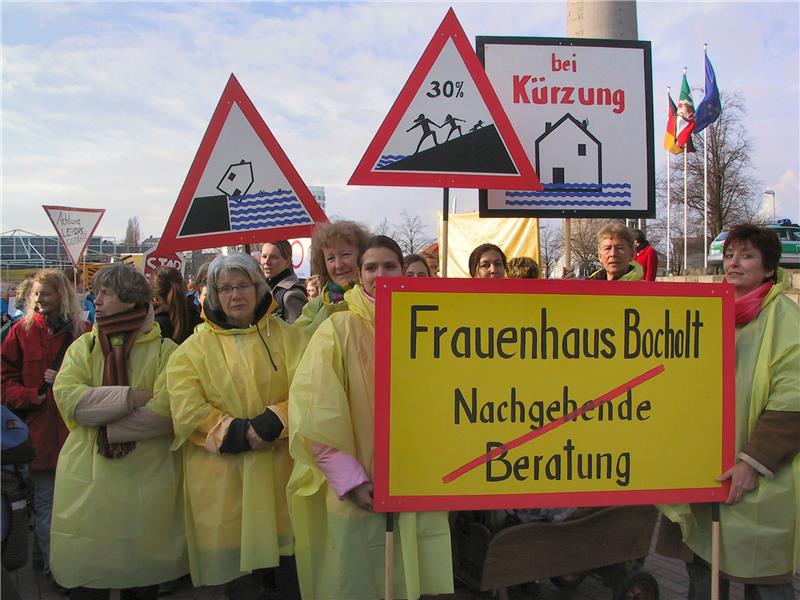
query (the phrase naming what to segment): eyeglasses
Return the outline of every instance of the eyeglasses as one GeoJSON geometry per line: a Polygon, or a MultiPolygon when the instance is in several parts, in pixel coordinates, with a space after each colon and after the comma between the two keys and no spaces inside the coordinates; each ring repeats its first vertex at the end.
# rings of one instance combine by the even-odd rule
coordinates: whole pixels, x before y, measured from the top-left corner
{"type": "Polygon", "coordinates": [[[226,285],[218,288],[216,288],[219,295],[224,296],[230,296],[236,290],[239,294],[244,294],[254,287],[252,283],[242,283],[236,286],[230,286],[226,285]]]}

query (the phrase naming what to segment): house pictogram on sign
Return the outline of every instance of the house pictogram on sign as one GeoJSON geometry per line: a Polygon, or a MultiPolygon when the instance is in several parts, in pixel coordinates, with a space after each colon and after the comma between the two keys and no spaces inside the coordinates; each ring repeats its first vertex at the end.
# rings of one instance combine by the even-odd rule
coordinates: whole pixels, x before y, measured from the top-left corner
{"type": "Polygon", "coordinates": [[[567,190],[601,192],[602,188],[602,143],[589,130],[588,120],[579,121],[568,112],[554,124],[546,122],[544,133],[535,140],[535,168],[543,184],[551,191],[567,190]]]}
{"type": "Polygon", "coordinates": [[[447,13],[348,182],[352,185],[370,185],[540,190],[541,186],[531,164],[452,8],[447,13]]]}
{"type": "Polygon", "coordinates": [[[310,237],[314,224],[327,221],[322,210],[235,77],[231,75],[210,122],[166,226],[158,247],[160,252],[189,250],[290,238],[310,237]]]}

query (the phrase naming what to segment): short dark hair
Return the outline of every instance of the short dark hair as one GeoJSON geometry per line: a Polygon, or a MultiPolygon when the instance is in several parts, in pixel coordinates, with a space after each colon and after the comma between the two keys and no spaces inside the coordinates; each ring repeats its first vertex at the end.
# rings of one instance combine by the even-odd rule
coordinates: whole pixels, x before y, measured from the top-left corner
{"type": "Polygon", "coordinates": [[[425,259],[422,255],[413,253],[406,255],[403,259],[402,264],[404,273],[410,265],[415,263],[420,262],[424,265],[426,271],[429,277],[432,276],[430,267],[425,259]]]}
{"type": "Polygon", "coordinates": [[[646,238],[642,230],[638,229],[634,229],[632,230],[634,237],[634,239],[636,243],[640,243],[645,242],[646,238]]]}
{"type": "Polygon", "coordinates": [[[474,278],[477,272],[477,269],[482,255],[488,251],[493,250],[500,254],[504,268],[507,272],[508,266],[507,259],[504,253],[496,244],[486,243],[480,245],[473,250],[470,255],[468,261],[470,276],[474,278]]]}
{"type": "Polygon", "coordinates": [[[403,253],[396,241],[387,236],[381,235],[375,235],[368,239],[363,249],[358,252],[357,263],[360,270],[365,252],[370,249],[380,247],[385,248],[393,252],[397,256],[398,262],[402,269],[403,263],[403,253]]]}
{"type": "Polygon", "coordinates": [[[98,292],[104,287],[113,291],[120,301],[137,305],[149,303],[152,295],[150,286],[145,276],[137,271],[131,266],[121,263],[113,263],[98,270],[92,280],[92,288],[98,292]]]}
{"type": "Polygon", "coordinates": [[[723,256],[732,243],[740,244],[744,242],[750,242],[752,246],[758,249],[762,257],[762,266],[767,271],[773,270],[773,279],[779,265],[782,249],[780,240],[775,230],[767,227],[763,227],[749,223],[732,226],[723,244],[723,256]]]}

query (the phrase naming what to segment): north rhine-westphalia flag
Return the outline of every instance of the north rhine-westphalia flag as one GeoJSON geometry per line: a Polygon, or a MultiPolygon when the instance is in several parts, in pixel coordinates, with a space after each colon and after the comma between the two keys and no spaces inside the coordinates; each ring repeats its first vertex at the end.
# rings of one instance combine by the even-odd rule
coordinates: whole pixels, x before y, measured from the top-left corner
{"type": "MultiPolygon", "coordinates": [[[[683,154],[683,149],[677,143],[676,137],[677,111],[677,107],[668,92],[668,119],[664,139],[664,148],[669,152],[675,155],[683,154]]],[[[687,147],[687,152],[694,152],[695,148],[690,139],[689,143],[687,147]]]]}
{"type": "Polygon", "coordinates": [[[685,73],[684,73],[679,101],[677,107],[676,130],[676,139],[678,146],[682,148],[686,146],[690,139],[695,127],[694,114],[694,107],[691,95],[691,91],[685,73]]]}
{"type": "Polygon", "coordinates": [[[707,55],[705,57],[705,94],[695,113],[695,128],[694,133],[699,133],[718,119],[722,110],[719,90],[717,84],[715,73],[707,55]]]}

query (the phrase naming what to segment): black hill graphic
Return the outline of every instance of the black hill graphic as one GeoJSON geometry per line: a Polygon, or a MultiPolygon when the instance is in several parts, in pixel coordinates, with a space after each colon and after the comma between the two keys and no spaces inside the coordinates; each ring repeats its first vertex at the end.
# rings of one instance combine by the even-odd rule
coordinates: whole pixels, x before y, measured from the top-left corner
{"type": "Polygon", "coordinates": [[[491,123],[478,129],[414,154],[385,166],[377,167],[376,170],[417,171],[476,173],[518,174],[517,170],[495,126],[491,123]]]}
{"type": "Polygon", "coordinates": [[[194,198],[179,234],[181,236],[223,232],[231,230],[227,195],[211,196],[194,198]]]}

